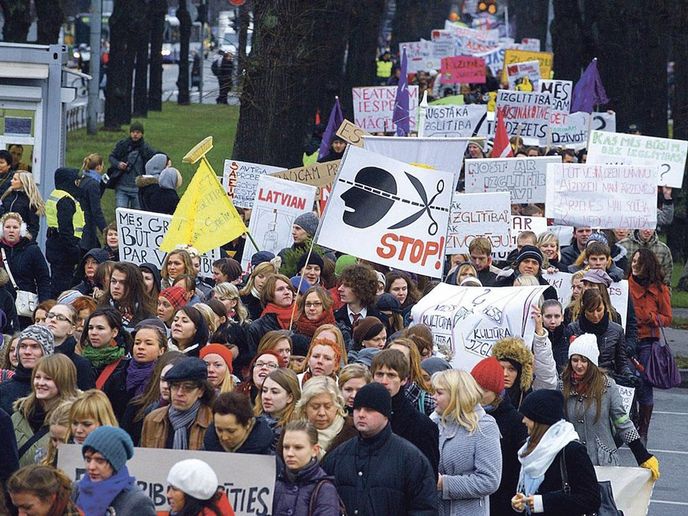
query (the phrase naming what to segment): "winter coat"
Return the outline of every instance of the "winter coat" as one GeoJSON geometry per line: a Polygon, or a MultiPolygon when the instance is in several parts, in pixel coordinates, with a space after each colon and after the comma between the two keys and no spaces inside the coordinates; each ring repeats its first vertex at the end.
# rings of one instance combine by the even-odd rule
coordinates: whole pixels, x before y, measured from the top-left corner
{"type": "Polygon", "coordinates": [[[12,421],[9,415],[5,411],[0,409],[0,455],[2,459],[0,462],[0,485],[5,485],[10,476],[19,469],[18,454],[18,450],[15,433],[12,421]]]}
{"type": "Polygon", "coordinates": [[[95,387],[96,376],[93,368],[89,360],[76,353],[76,340],[73,336],[69,336],[61,345],[56,345],[53,352],[63,354],[69,358],[75,365],[77,373],[77,385],[80,390],[84,391],[95,387]]]}
{"type": "Polygon", "coordinates": [[[353,438],[358,436],[358,432],[355,427],[352,416],[346,416],[344,420],[344,424],[342,428],[339,432],[330,442],[327,448],[324,452],[328,453],[332,451],[342,444],[353,438]]]}
{"type": "MultiPolygon", "coordinates": [[[[18,402],[16,406],[16,411],[12,414],[11,418],[14,429],[17,447],[19,449],[34,436],[34,432],[29,422],[24,416],[21,410],[23,402],[18,402]]],[[[50,439],[50,434],[47,430],[44,435],[30,446],[19,459],[19,463],[20,467],[26,466],[40,462],[47,454],[48,446],[50,439]]],[[[44,421],[43,427],[47,426],[47,421],[44,421]]]]}
{"type": "Polygon", "coordinates": [[[19,213],[26,224],[28,232],[32,235],[33,239],[37,239],[40,226],[40,218],[35,209],[31,207],[29,198],[23,190],[13,190],[2,201],[0,208],[0,215],[11,212],[19,213]]]}
{"type": "Polygon", "coordinates": [[[557,369],[553,354],[552,345],[545,330],[545,335],[541,336],[536,333],[534,335],[532,349],[534,358],[533,373],[533,382],[532,384],[533,390],[546,389],[556,389],[558,380],[557,369]]]}
{"type": "MultiPolygon", "coordinates": [[[[122,358],[119,362],[101,389],[107,396],[111,403],[113,411],[118,421],[122,420],[128,402],[134,397],[134,392],[131,393],[126,390],[127,369],[132,359],[122,358]]],[[[107,366],[96,368],[92,366],[96,381],[107,366]]]]}
{"type": "Polygon", "coordinates": [[[629,287],[629,293],[633,302],[636,317],[638,332],[638,339],[655,338],[659,337],[659,330],[658,326],[667,327],[671,325],[672,315],[671,299],[669,290],[666,285],[652,285],[644,286],[639,284],[632,274],[628,279],[629,287]]]}
{"type": "MultiPolygon", "coordinates": [[[[345,328],[350,333],[352,333],[352,324],[348,312],[348,308],[345,303],[343,306],[334,312],[335,319],[338,325],[339,326],[345,328]]],[[[365,317],[377,317],[387,328],[388,321],[388,317],[372,305],[367,308],[365,317]]]]}
{"type": "Polygon", "coordinates": [[[325,456],[322,466],[327,473],[334,476],[337,490],[345,505],[348,514],[358,514],[370,516],[389,516],[394,515],[433,516],[438,514],[437,478],[428,461],[416,447],[392,432],[389,424],[376,435],[370,438],[357,437],[346,442],[325,456]]]}
{"type": "MultiPolygon", "coordinates": [[[[36,242],[23,237],[13,248],[3,241],[0,241],[0,247],[5,253],[10,270],[19,290],[29,291],[38,295],[39,303],[51,298],[51,288],[50,275],[47,262],[36,242]]],[[[16,297],[11,281],[5,287],[16,297]]]]}
{"type": "Polygon", "coordinates": [[[501,477],[502,463],[501,451],[498,445],[500,436],[498,427],[493,417],[486,414],[482,407],[477,406],[475,411],[479,414],[478,429],[470,433],[454,420],[448,420],[444,423],[440,422],[439,448],[440,452],[439,473],[442,477],[443,485],[439,497],[439,515],[444,516],[457,516],[467,514],[478,516],[486,516],[490,514],[488,497],[498,489],[501,477]]]}
{"type": "MultiPolygon", "coordinates": [[[[122,490],[112,501],[108,509],[108,514],[119,515],[156,516],[155,506],[152,499],[136,484],[130,488],[122,490]]],[[[79,507],[79,483],[74,483],[72,498],[79,507]]]]}
{"type": "Polygon", "coordinates": [[[316,460],[297,472],[293,481],[287,478],[286,467],[280,458],[278,461],[278,473],[275,485],[273,504],[273,516],[311,515],[326,516],[339,516],[339,500],[333,477],[327,475],[316,460]],[[313,511],[309,512],[312,497],[316,488],[322,482],[317,494],[317,499],[313,500],[313,511]]]}
{"type": "Polygon", "coordinates": [[[544,512],[536,514],[544,516],[581,516],[595,512],[600,507],[600,492],[594,468],[587,454],[585,446],[576,441],[570,441],[557,455],[545,473],[544,478],[536,493],[542,497],[544,512]],[[566,468],[568,480],[571,490],[569,495],[563,491],[560,463],[562,453],[565,453],[566,468]]]}
{"type": "Polygon", "coordinates": [[[672,278],[673,262],[671,251],[667,245],[660,241],[656,233],[646,242],[641,241],[638,230],[635,230],[632,235],[620,241],[618,244],[626,248],[630,260],[637,249],[643,247],[649,249],[655,254],[661,266],[664,276],[664,283],[670,287],[672,278]]]}
{"type": "MultiPolygon", "coordinates": [[[[255,420],[254,426],[249,435],[241,446],[232,453],[238,453],[264,455],[273,455],[273,441],[274,435],[267,421],[258,416],[255,420]]],[[[221,443],[217,435],[214,424],[211,422],[205,435],[203,449],[207,451],[215,451],[226,452],[221,443]]]]}
{"type": "Polygon", "coordinates": [[[154,208],[161,190],[158,180],[158,176],[152,175],[143,175],[136,178],[135,183],[139,190],[139,194],[138,194],[140,206],[142,211],[156,212],[158,211],[154,208]]]}
{"type": "Polygon", "coordinates": [[[487,411],[494,418],[499,429],[500,437],[500,445],[502,461],[501,479],[498,490],[490,495],[490,516],[500,516],[518,514],[511,508],[511,499],[516,492],[520,470],[520,463],[517,455],[518,451],[527,439],[527,429],[522,421],[522,415],[518,413],[511,403],[509,397],[505,396],[496,408],[487,411]]]}
{"type": "MultiPolygon", "coordinates": [[[[262,337],[270,331],[282,329],[278,322],[277,315],[273,313],[269,313],[253,321],[246,330],[246,340],[248,347],[248,360],[250,361],[255,355],[262,337]]],[[[295,355],[300,351],[307,350],[309,339],[303,335],[292,333],[292,347],[295,355]]]]}
{"type": "Polygon", "coordinates": [[[416,446],[423,455],[428,459],[435,477],[437,478],[439,458],[439,431],[437,426],[426,416],[418,411],[405,396],[404,392],[400,389],[398,393],[392,397],[392,414],[390,418],[391,427],[393,432],[416,446]]]}
{"type": "Polygon", "coordinates": [[[124,162],[129,165],[117,182],[116,189],[123,188],[131,190],[136,189],[135,180],[137,176],[143,175],[145,168],[145,164],[157,153],[145,142],[143,136],[138,142],[134,142],[129,136],[118,141],[109,157],[109,163],[112,168],[118,168],[119,162],[124,162]]]}
{"type": "MultiPolygon", "coordinates": [[[[169,406],[165,406],[153,411],[145,417],[141,435],[140,446],[146,448],[164,448],[171,449],[172,445],[173,429],[168,416],[169,406]]],[[[202,450],[204,437],[212,421],[212,411],[210,407],[206,405],[201,405],[197,414],[196,418],[188,430],[188,437],[187,441],[189,450],[202,450]]]]}
{"type": "Polygon", "coordinates": [[[165,188],[161,188],[154,205],[155,210],[150,210],[157,213],[173,215],[179,203],[180,199],[179,195],[176,190],[165,188]]]}
{"type": "Polygon", "coordinates": [[[568,267],[574,264],[582,252],[578,247],[576,241],[570,245],[562,247],[560,251],[559,265],[557,269],[565,271],[568,270],[568,267]]]}
{"type": "Polygon", "coordinates": [[[32,370],[25,369],[20,364],[11,379],[0,384],[0,409],[4,410],[8,415],[12,415],[14,411],[13,405],[15,401],[30,394],[31,390],[31,380],[32,370]]]}
{"type": "MultiPolygon", "coordinates": [[[[619,324],[609,321],[605,329],[599,327],[594,331],[585,331],[587,320],[582,323],[584,327],[581,327],[581,319],[585,316],[581,315],[578,320],[571,323],[567,326],[565,333],[565,342],[570,342],[571,336],[579,336],[585,333],[593,333],[596,335],[599,351],[598,366],[607,370],[612,374],[617,374],[623,376],[631,376],[631,372],[629,367],[626,349],[624,330],[619,324]]],[[[563,361],[564,365],[568,359],[568,354],[563,361]]]]}
{"type": "Polygon", "coordinates": [[[80,244],[81,250],[88,250],[100,247],[100,243],[98,237],[98,230],[104,232],[107,225],[102,209],[101,200],[101,183],[87,175],[83,175],[79,182],[79,202],[84,213],[85,223],[80,244]]]}
{"type": "Polygon", "coordinates": [[[241,300],[244,305],[248,311],[249,317],[253,322],[259,318],[263,308],[259,299],[250,293],[244,296],[241,296],[241,300]]]}
{"type": "MultiPolygon", "coordinates": [[[[4,270],[0,268],[0,309],[4,315],[4,324],[0,329],[0,332],[7,335],[12,335],[20,331],[20,325],[15,302],[10,290],[11,288],[9,277],[4,270]],[[3,276],[6,278],[3,280],[3,276]]],[[[2,323],[3,319],[0,314],[0,323],[2,323]]]]}
{"type": "Polygon", "coordinates": [[[86,296],[91,296],[95,285],[84,277],[84,268],[87,258],[93,258],[99,265],[109,259],[108,253],[104,249],[100,249],[97,245],[96,247],[87,251],[82,258],[77,267],[75,274],[73,290],[77,290],[86,296]]]}

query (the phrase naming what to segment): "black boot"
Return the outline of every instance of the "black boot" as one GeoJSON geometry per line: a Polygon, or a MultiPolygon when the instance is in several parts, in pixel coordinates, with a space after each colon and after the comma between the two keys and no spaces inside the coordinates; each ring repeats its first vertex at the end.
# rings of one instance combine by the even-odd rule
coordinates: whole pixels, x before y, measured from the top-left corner
{"type": "Polygon", "coordinates": [[[648,432],[652,415],[653,409],[653,404],[639,404],[639,422],[638,431],[640,435],[642,441],[645,446],[647,445],[648,432]]]}

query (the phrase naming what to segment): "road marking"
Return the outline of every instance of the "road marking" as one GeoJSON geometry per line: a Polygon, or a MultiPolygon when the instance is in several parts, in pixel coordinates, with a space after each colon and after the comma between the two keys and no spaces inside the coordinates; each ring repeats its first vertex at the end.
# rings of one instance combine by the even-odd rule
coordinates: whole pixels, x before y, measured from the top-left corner
{"type": "Polygon", "coordinates": [[[684,502],[668,501],[651,499],[650,502],[651,503],[665,504],[672,505],[688,506],[688,502],[684,502]]]}
{"type": "MultiPolygon", "coordinates": [[[[652,449],[648,449],[648,452],[655,453],[671,454],[688,455],[688,451],[676,451],[672,450],[652,449]]],[[[630,449],[623,447],[625,448],[620,448],[617,450],[622,451],[626,451],[630,453],[632,453],[630,449]]]]}
{"type": "Polygon", "coordinates": [[[661,411],[653,411],[653,414],[672,415],[679,415],[688,416],[688,412],[681,412],[661,411]]]}

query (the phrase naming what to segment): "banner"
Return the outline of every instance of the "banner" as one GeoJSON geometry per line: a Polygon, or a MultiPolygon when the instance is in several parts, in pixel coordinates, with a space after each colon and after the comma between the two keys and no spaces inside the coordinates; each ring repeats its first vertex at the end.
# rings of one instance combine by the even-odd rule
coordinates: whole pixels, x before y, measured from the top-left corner
{"type": "Polygon", "coordinates": [[[435,354],[449,361],[453,368],[469,371],[481,360],[491,355],[493,345],[502,338],[515,336],[523,338],[528,348],[532,345],[535,327],[531,314],[532,305],[536,304],[547,286],[527,287],[462,287],[441,283],[412,307],[412,321],[429,326],[433,334],[435,354]]]}
{"type": "Polygon", "coordinates": [[[548,229],[547,224],[547,219],[542,217],[518,216],[512,215],[511,217],[510,240],[510,244],[508,249],[504,251],[495,252],[493,248],[492,256],[494,261],[506,261],[511,250],[517,249],[517,239],[520,234],[525,231],[531,231],[538,235],[548,229]]]}
{"type": "Polygon", "coordinates": [[[537,60],[539,64],[541,78],[546,79],[550,79],[552,75],[553,61],[553,54],[550,52],[536,52],[524,50],[512,49],[506,49],[504,55],[504,70],[501,79],[501,83],[508,83],[506,69],[509,65],[528,61],[537,60]]]}
{"type": "Polygon", "coordinates": [[[568,114],[570,111],[571,100],[573,85],[572,81],[562,80],[557,80],[541,79],[539,82],[539,92],[549,94],[550,100],[550,113],[563,113],[568,114]]]}
{"type": "Polygon", "coordinates": [[[465,151],[468,144],[468,138],[404,138],[381,136],[364,136],[364,146],[366,150],[410,164],[451,172],[454,177],[454,184],[458,179],[465,151]]]}
{"type": "MultiPolygon", "coordinates": [[[[397,269],[438,278],[442,275],[446,234],[454,180],[453,173],[413,166],[357,147],[348,147],[319,228],[316,241],[320,245],[376,263],[381,263],[397,269]]],[[[416,138],[395,138],[399,140],[416,140],[416,138]]]]}
{"type": "Polygon", "coordinates": [[[610,301],[615,309],[621,317],[621,325],[626,328],[629,294],[629,288],[627,279],[617,282],[613,282],[609,288],[610,301]]]}
{"type": "Polygon", "coordinates": [[[549,273],[543,271],[542,277],[552,286],[557,290],[558,300],[562,305],[563,309],[567,307],[571,301],[572,287],[571,278],[573,274],[564,271],[560,271],[553,273],[549,273]]]}
{"type": "Polygon", "coordinates": [[[615,113],[592,113],[593,119],[589,124],[590,114],[583,112],[579,112],[568,114],[562,112],[550,111],[551,145],[578,150],[586,147],[588,142],[588,128],[593,129],[602,130],[608,132],[615,132],[616,126],[615,113]]]}
{"type": "MultiPolygon", "coordinates": [[[[294,219],[304,213],[312,211],[316,193],[316,188],[310,185],[291,182],[271,175],[263,175],[259,179],[254,206],[249,224],[250,233],[262,251],[268,251],[277,255],[281,249],[289,247],[293,244],[292,227],[294,219]]],[[[242,268],[246,270],[251,258],[257,251],[250,239],[247,239],[242,257],[242,268]]]]}
{"type": "Polygon", "coordinates": [[[542,145],[546,144],[550,116],[547,95],[533,92],[519,92],[507,90],[498,90],[495,110],[503,110],[507,131],[510,136],[521,136],[524,140],[535,141],[542,145]]]}
{"type": "Polygon", "coordinates": [[[548,164],[560,164],[562,159],[558,156],[543,157],[471,159],[465,161],[465,189],[467,193],[492,192],[510,192],[512,204],[539,203],[545,202],[546,192],[545,184],[547,167],[548,164]]]}
{"type": "MultiPolygon", "coordinates": [[[[160,271],[167,253],[158,249],[167,231],[172,219],[171,215],[156,213],[125,208],[116,208],[115,218],[119,239],[118,247],[120,260],[140,265],[144,263],[153,263],[160,271]]],[[[201,269],[199,274],[204,277],[212,277],[212,263],[221,257],[220,249],[216,248],[201,256],[201,269]]],[[[179,242],[180,245],[187,242],[179,242]]]]}
{"type": "MultiPolygon", "coordinates": [[[[138,486],[153,500],[157,511],[169,511],[166,494],[168,485],[167,475],[174,464],[187,459],[198,459],[207,463],[217,475],[220,487],[222,486],[237,516],[263,515],[272,513],[276,464],[274,456],[201,451],[143,448],[136,447],[134,451],[134,457],[125,463],[130,475],[136,478],[138,486]]],[[[75,482],[81,479],[86,473],[85,463],[82,454],[82,446],[74,444],[61,444],[58,453],[58,468],[65,472],[67,476],[75,482]]]]}
{"type": "Polygon", "coordinates": [[[419,127],[419,135],[422,131],[423,137],[468,137],[477,135],[480,127],[486,123],[487,110],[486,105],[474,104],[468,105],[430,105],[425,108],[425,116],[421,121],[422,127],[419,127]]]}
{"type": "Polygon", "coordinates": [[[486,65],[491,71],[493,76],[496,77],[500,75],[504,67],[504,57],[506,49],[502,47],[499,47],[492,50],[482,53],[476,54],[476,57],[480,57],[484,59],[486,65]]]}
{"type": "Polygon", "coordinates": [[[335,134],[343,139],[348,143],[355,146],[363,147],[363,136],[368,134],[353,123],[345,119],[335,134]]]}
{"type": "MultiPolygon", "coordinates": [[[[355,124],[365,131],[374,132],[396,132],[396,125],[392,123],[392,118],[395,102],[397,86],[370,86],[368,87],[352,88],[354,115],[355,124]]],[[[408,86],[409,93],[409,103],[410,125],[411,132],[416,130],[417,109],[419,100],[418,95],[418,86],[412,85],[408,86]]]]}
{"type": "MultiPolygon", "coordinates": [[[[341,160],[329,161],[331,162],[315,163],[309,165],[271,174],[271,176],[298,183],[314,186],[316,187],[316,199],[320,200],[323,196],[323,188],[329,188],[334,180],[341,160]]],[[[310,211],[309,207],[306,211],[310,211]]]]}
{"type": "Polygon", "coordinates": [[[428,63],[432,58],[431,42],[424,40],[412,42],[403,42],[399,43],[399,54],[402,55],[405,49],[407,56],[407,73],[415,73],[422,71],[430,70],[433,67],[428,67],[428,63]]]}
{"type": "MultiPolygon", "coordinates": [[[[655,483],[652,479],[650,470],[639,467],[628,467],[594,466],[598,481],[611,481],[615,501],[618,509],[622,511],[624,516],[647,516],[650,502],[655,483]]],[[[681,513],[680,508],[676,512],[681,513]]]]}
{"type": "MultiPolygon", "coordinates": [[[[588,151],[588,163],[594,163],[641,166],[658,168],[657,184],[681,189],[688,148],[688,141],[637,135],[592,131],[588,151]]],[[[617,226],[621,227],[635,227],[633,226],[617,226]]]]}
{"type": "Polygon", "coordinates": [[[468,246],[475,237],[486,237],[491,241],[493,252],[508,252],[510,248],[510,236],[511,200],[508,192],[463,194],[455,193],[452,200],[447,237],[446,254],[468,253],[468,246]]]}
{"type": "Polygon", "coordinates": [[[538,92],[539,88],[540,75],[539,62],[535,60],[511,64],[507,66],[507,74],[509,89],[511,90],[531,92],[533,91],[538,92]]]}
{"type": "Polygon", "coordinates": [[[541,44],[540,39],[536,38],[522,38],[520,45],[521,49],[523,50],[539,52],[541,48],[541,44]]]}
{"type": "Polygon", "coordinates": [[[223,185],[235,207],[248,208],[252,208],[259,177],[264,174],[271,174],[277,172],[287,170],[283,168],[233,160],[225,160],[223,172],[223,185]]]}
{"type": "Polygon", "coordinates": [[[656,195],[657,169],[649,167],[580,164],[549,164],[547,168],[546,193],[546,217],[554,219],[557,224],[592,227],[602,229],[626,228],[641,229],[655,229],[657,222],[656,195]]]}
{"type": "Polygon", "coordinates": [[[441,59],[441,84],[464,84],[473,83],[484,84],[486,80],[485,62],[481,57],[463,56],[454,56],[441,59]]]}
{"type": "Polygon", "coordinates": [[[618,391],[621,397],[623,406],[626,413],[629,414],[632,406],[633,399],[635,392],[635,388],[631,387],[628,387],[617,384],[618,391]]]}

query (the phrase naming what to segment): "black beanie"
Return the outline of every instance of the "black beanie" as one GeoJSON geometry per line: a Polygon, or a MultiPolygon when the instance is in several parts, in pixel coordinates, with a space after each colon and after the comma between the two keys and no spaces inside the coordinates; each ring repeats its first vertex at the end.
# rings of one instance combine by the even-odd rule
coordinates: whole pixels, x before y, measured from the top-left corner
{"type": "Polygon", "coordinates": [[[529,258],[536,260],[539,264],[541,268],[544,260],[543,255],[539,248],[535,246],[529,245],[524,245],[518,254],[516,261],[517,266],[524,260],[529,258]]]}
{"type": "Polygon", "coordinates": [[[535,422],[543,424],[550,425],[557,423],[559,420],[564,419],[564,398],[562,393],[558,390],[541,389],[534,391],[525,397],[519,409],[519,413],[535,422]]]}
{"type": "Polygon", "coordinates": [[[308,253],[304,253],[299,259],[297,263],[297,272],[301,271],[306,265],[316,265],[320,267],[321,271],[324,269],[324,261],[322,257],[318,254],[314,252],[312,252],[309,258],[308,253]],[[306,262],[307,257],[308,257],[308,261],[306,262]]]}
{"type": "Polygon", "coordinates": [[[389,419],[391,415],[392,409],[391,398],[389,393],[385,387],[379,383],[369,383],[361,388],[355,396],[353,407],[354,409],[365,407],[377,411],[389,419]]]}

